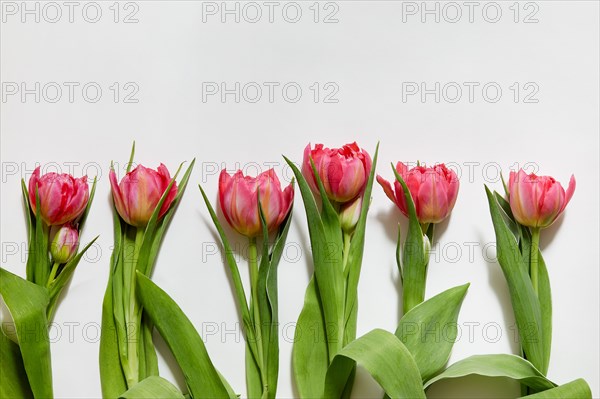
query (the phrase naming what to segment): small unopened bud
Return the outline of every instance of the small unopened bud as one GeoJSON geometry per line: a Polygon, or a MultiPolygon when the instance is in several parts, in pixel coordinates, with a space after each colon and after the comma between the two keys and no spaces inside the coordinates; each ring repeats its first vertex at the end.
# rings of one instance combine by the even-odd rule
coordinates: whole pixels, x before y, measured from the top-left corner
{"type": "Polygon", "coordinates": [[[54,262],[59,264],[66,263],[74,257],[77,251],[79,244],[78,230],[69,224],[65,224],[57,231],[51,243],[50,248],[51,254],[54,262]]]}
{"type": "Polygon", "coordinates": [[[346,205],[341,209],[340,214],[340,222],[342,230],[346,233],[351,233],[355,228],[360,216],[362,207],[362,198],[360,197],[354,201],[346,205]]]}
{"type": "Polygon", "coordinates": [[[426,266],[429,262],[430,253],[431,249],[431,244],[429,238],[426,234],[423,234],[423,248],[425,260],[425,264],[426,266]]]}

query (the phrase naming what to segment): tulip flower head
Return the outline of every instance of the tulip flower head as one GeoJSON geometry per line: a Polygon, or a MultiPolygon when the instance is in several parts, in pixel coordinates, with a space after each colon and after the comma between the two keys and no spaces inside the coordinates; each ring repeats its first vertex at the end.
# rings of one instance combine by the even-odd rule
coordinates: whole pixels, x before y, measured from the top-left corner
{"type": "Polygon", "coordinates": [[[248,237],[256,237],[262,233],[258,204],[259,198],[269,232],[276,230],[289,213],[293,202],[294,194],[293,185],[291,184],[283,190],[274,169],[270,169],[255,177],[245,176],[239,169],[232,177],[223,169],[219,178],[219,204],[228,223],[239,233],[248,237]]]}
{"type": "Polygon", "coordinates": [[[54,262],[61,264],[69,261],[76,255],[79,244],[79,234],[77,229],[70,224],[65,224],[59,228],[52,241],[50,247],[51,254],[54,262]]]}
{"type": "Polygon", "coordinates": [[[89,188],[87,182],[87,175],[77,179],[68,174],[60,174],[52,172],[40,176],[40,167],[37,167],[29,181],[28,193],[30,205],[34,214],[36,214],[36,189],[39,196],[40,206],[39,212],[42,219],[48,226],[61,225],[76,219],[83,213],[87,205],[89,198],[89,188]]]}
{"type": "MultiPolygon", "coordinates": [[[[405,182],[409,190],[416,209],[417,217],[421,224],[438,223],[448,217],[454,206],[458,195],[459,181],[455,173],[443,164],[437,164],[431,168],[419,165],[411,169],[399,161],[395,169],[405,182]]],[[[395,180],[393,188],[390,182],[378,175],[377,180],[386,194],[398,207],[403,214],[408,217],[408,211],[403,189],[399,182],[395,180]]]]}
{"type": "Polygon", "coordinates": [[[325,148],[322,144],[318,144],[312,149],[309,143],[305,149],[302,169],[302,173],[313,191],[319,191],[311,163],[311,158],[314,163],[316,170],[323,185],[327,196],[331,200],[340,203],[346,203],[354,199],[363,192],[371,170],[372,161],[368,153],[361,149],[356,142],[338,148],[325,148]]]}
{"type": "MultiPolygon", "coordinates": [[[[142,227],[146,226],[158,204],[161,198],[167,189],[171,181],[171,177],[167,168],[161,163],[159,167],[155,170],[139,165],[133,170],[127,173],[118,184],[115,173],[112,169],[109,175],[115,207],[123,220],[130,225],[138,227],[142,227]]],[[[177,194],[178,189],[176,183],[174,182],[160,210],[158,217],[159,219],[166,213],[177,194]]]]}
{"type": "Polygon", "coordinates": [[[560,183],[550,176],[538,176],[534,174],[527,174],[522,168],[517,172],[511,172],[508,186],[510,207],[515,219],[522,225],[534,228],[544,228],[550,226],[560,215],[564,210],[572,197],[576,186],[575,178],[572,175],[566,192],[560,183]]]}

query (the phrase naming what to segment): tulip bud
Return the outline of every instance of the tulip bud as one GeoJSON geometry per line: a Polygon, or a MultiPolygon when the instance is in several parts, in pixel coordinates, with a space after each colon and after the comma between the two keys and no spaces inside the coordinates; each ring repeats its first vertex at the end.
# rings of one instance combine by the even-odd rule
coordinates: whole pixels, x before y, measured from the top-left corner
{"type": "Polygon", "coordinates": [[[342,230],[346,233],[352,233],[355,228],[360,216],[362,207],[362,197],[360,197],[351,203],[347,204],[341,209],[339,217],[342,230]]]}
{"type": "Polygon", "coordinates": [[[429,262],[430,253],[431,249],[431,244],[429,238],[426,234],[423,234],[423,248],[425,259],[424,265],[425,264],[426,266],[429,262]]]}
{"type": "Polygon", "coordinates": [[[57,231],[51,243],[50,248],[52,257],[55,263],[61,264],[66,263],[72,259],[75,255],[79,246],[78,233],[77,229],[69,224],[65,224],[57,231]]]}

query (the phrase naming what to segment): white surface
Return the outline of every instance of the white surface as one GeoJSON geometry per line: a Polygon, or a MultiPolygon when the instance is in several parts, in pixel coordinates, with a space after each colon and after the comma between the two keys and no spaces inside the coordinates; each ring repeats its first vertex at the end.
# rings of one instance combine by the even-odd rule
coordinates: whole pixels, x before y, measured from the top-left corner
{"type": "MultiPolygon", "coordinates": [[[[574,172],[578,186],[563,218],[542,234],[542,248],[551,276],[554,304],[553,348],[549,377],[560,384],[582,376],[589,382],[595,398],[599,396],[599,216],[598,212],[599,128],[599,47],[598,2],[537,1],[537,23],[513,23],[512,2],[497,2],[503,13],[499,23],[487,23],[480,13],[486,3],[480,3],[470,24],[466,5],[461,20],[455,23],[408,15],[403,23],[403,2],[337,1],[337,23],[313,23],[312,3],[301,2],[302,20],[295,24],[284,21],[279,4],[271,24],[265,14],[258,23],[220,21],[219,16],[202,15],[202,2],[138,1],[137,24],[113,23],[112,2],[98,2],[104,14],[97,24],[83,20],[81,2],[69,24],[66,5],[61,20],[55,23],[12,15],[3,8],[1,35],[1,75],[4,96],[11,82],[19,84],[79,82],[72,104],[65,86],[61,101],[50,103],[55,94],[49,91],[36,103],[30,94],[23,103],[18,95],[2,98],[1,129],[2,182],[1,203],[2,266],[23,276],[25,272],[25,226],[18,180],[29,177],[36,163],[53,163],[67,173],[71,161],[75,175],[100,173],[97,195],[82,239],[86,242],[99,233],[98,245],[80,265],[56,315],[52,353],[56,397],[63,398],[100,397],[97,336],[112,241],[108,175],[110,161],[126,163],[132,139],[138,143],[137,161],[152,167],[163,161],[173,172],[181,161],[198,158],[190,184],[164,242],[153,279],[174,297],[203,334],[212,359],[238,392],[245,394],[242,337],[231,332],[239,323],[226,270],[219,256],[210,254],[216,238],[195,184],[202,183],[216,205],[217,169],[239,165],[252,172],[272,161],[281,172],[283,153],[300,163],[304,146],[310,141],[335,146],[354,140],[371,152],[381,140],[379,173],[391,178],[390,161],[450,162],[461,169],[461,186],[453,217],[438,228],[438,260],[433,255],[429,270],[427,296],[468,281],[472,282],[459,318],[462,336],[453,349],[450,363],[473,354],[518,352],[510,326],[514,323],[506,286],[498,264],[483,257],[482,248],[495,239],[482,184],[501,189],[495,172],[528,162],[538,164],[540,173],[552,175],[565,184],[574,172]],[[219,101],[216,95],[202,102],[202,82],[245,82],[298,82],[304,93],[298,103],[287,103],[277,91],[272,104],[264,97],[259,103],[219,101]],[[447,102],[453,91],[436,103],[430,94],[422,104],[415,95],[402,102],[403,82],[449,83],[480,82],[472,103],[468,101],[466,88],[459,103],[447,102]],[[114,82],[138,84],[137,103],[128,103],[114,102],[109,88],[114,82]],[[537,103],[514,103],[510,87],[514,82],[538,84],[537,103]],[[313,82],[338,84],[337,103],[314,102],[309,87],[313,82]],[[88,82],[97,82],[104,91],[98,103],[86,103],[79,89],[88,82]],[[497,104],[483,100],[480,89],[486,82],[497,82],[504,92],[497,104]],[[485,323],[498,323],[502,334],[496,342],[494,324],[484,332],[485,323]]],[[[398,320],[398,280],[394,262],[395,226],[402,217],[376,185],[370,212],[360,290],[359,335],[377,327],[393,330],[398,320]]],[[[293,324],[299,315],[309,274],[308,235],[299,193],[289,240],[289,255],[280,265],[280,320],[289,333],[281,339],[281,364],[278,397],[293,398],[290,364],[293,324]]],[[[430,397],[515,397],[519,388],[506,382],[474,378],[438,385],[429,391],[430,397]]],[[[379,397],[372,381],[361,375],[355,389],[355,397],[379,397]]],[[[163,361],[169,351],[159,342],[162,376],[183,382],[176,369],[163,361]]],[[[135,8],[121,9],[120,19],[135,8]]],[[[46,19],[54,18],[54,10],[47,9],[46,19]]],[[[292,174],[285,168],[284,180],[292,174]]]]}

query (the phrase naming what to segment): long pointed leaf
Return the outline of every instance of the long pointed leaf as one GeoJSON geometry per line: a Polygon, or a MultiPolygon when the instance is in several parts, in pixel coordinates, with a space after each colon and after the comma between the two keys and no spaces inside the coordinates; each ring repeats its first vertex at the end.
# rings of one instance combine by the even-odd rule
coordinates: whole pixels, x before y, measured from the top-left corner
{"type": "Polygon", "coordinates": [[[540,303],[533,289],[531,281],[523,264],[523,260],[516,241],[501,214],[500,208],[494,195],[485,187],[497,241],[497,257],[508,285],[520,339],[521,344],[527,358],[539,369],[543,369],[545,364],[545,354],[540,303]]]}
{"type": "MultiPolygon", "coordinates": [[[[358,306],[357,291],[363,257],[367,218],[368,212],[370,205],[373,184],[375,177],[375,172],[378,158],[379,142],[376,147],[369,176],[363,194],[363,200],[360,215],[351,240],[351,244],[348,257],[348,262],[347,266],[349,269],[346,297],[345,310],[345,319],[346,325],[351,325],[350,330],[355,329],[358,306]]],[[[345,337],[345,343],[349,342],[355,338],[355,334],[345,337]]]]}
{"type": "Polygon", "coordinates": [[[523,397],[523,398],[534,399],[570,399],[574,398],[581,399],[592,399],[592,393],[589,386],[585,380],[581,379],[578,379],[566,384],[541,392],[523,397]]]}
{"type": "Polygon", "coordinates": [[[0,398],[10,398],[29,399],[33,397],[25,369],[23,363],[19,346],[8,338],[4,333],[0,331],[0,398]]]}
{"type": "Polygon", "coordinates": [[[185,377],[187,385],[193,398],[197,399],[206,398],[229,398],[229,394],[207,352],[202,339],[188,318],[174,301],[161,289],[148,278],[139,272],[136,279],[139,297],[146,313],[152,321],[171,350],[185,377]]]}
{"type": "MultiPolygon", "coordinates": [[[[296,165],[288,159],[284,157],[294,174],[298,184],[305,207],[312,252],[314,269],[314,279],[319,283],[314,286],[318,287],[326,332],[326,341],[328,348],[328,356],[330,361],[342,344],[340,340],[340,331],[343,327],[342,321],[343,313],[343,304],[340,300],[342,292],[341,247],[341,240],[328,236],[329,229],[325,227],[325,222],[317,209],[314,196],[306,180],[296,165]]],[[[307,320],[310,325],[297,327],[308,330],[314,324],[316,320],[307,320]]],[[[304,346],[305,344],[297,340],[296,345],[304,346]]],[[[301,380],[297,382],[299,386],[305,384],[301,380]]],[[[314,348],[307,348],[310,353],[314,348]]],[[[301,354],[301,350],[295,353],[301,354]]],[[[306,381],[309,385],[311,382],[306,381]]]]}
{"type": "Polygon", "coordinates": [[[392,334],[383,330],[375,329],[345,346],[335,358],[328,370],[323,398],[339,398],[349,377],[356,363],[366,369],[379,384],[390,398],[425,398],[420,375],[418,368],[407,348],[392,334]]]}
{"type": "Polygon", "coordinates": [[[102,306],[102,327],[100,341],[99,363],[100,371],[102,394],[105,399],[113,399],[117,397],[127,390],[127,382],[121,364],[120,347],[119,343],[121,339],[121,345],[125,345],[124,326],[115,321],[114,307],[115,303],[114,298],[117,297],[113,291],[114,284],[113,280],[120,271],[119,264],[122,252],[122,238],[121,223],[116,211],[113,211],[114,245],[113,252],[111,256],[109,276],[102,306]]]}
{"type": "Polygon", "coordinates": [[[554,388],[556,385],[544,377],[544,375],[532,364],[526,360],[518,356],[505,354],[492,354],[488,355],[477,355],[469,357],[453,364],[440,374],[425,383],[425,389],[438,381],[446,379],[460,378],[470,375],[477,375],[491,377],[506,377],[518,381],[522,384],[537,390],[544,390],[554,388]]]}
{"type": "Polygon", "coordinates": [[[167,398],[172,399],[184,399],[183,394],[172,384],[168,381],[158,376],[150,376],[137,384],[119,397],[123,399],[137,399],[141,398],[148,399],[163,399],[167,398]]]}
{"type": "Polygon", "coordinates": [[[395,334],[404,344],[413,356],[419,368],[423,381],[428,380],[441,370],[448,360],[457,335],[457,320],[461,305],[470,284],[466,284],[449,289],[416,306],[402,317],[395,334]]]}
{"type": "Polygon", "coordinates": [[[46,311],[49,301],[48,293],[46,289],[0,268],[0,292],[12,316],[24,365],[32,392],[36,398],[53,398],[50,346],[47,328],[48,324],[46,316],[46,311]]]}
{"type": "Polygon", "coordinates": [[[329,362],[327,342],[326,338],[327,334],[325,327],[317,284],[313,275],[306,290],[303,307],[298,319],[295,331],[292,358],[293,371],[300,398],[319,398],[322,394],[329,362]]]}
{"type": "Polygon", "coordinates": [[[425,294],[427,269],[428,259],[423,246],[424,235],[417,217],[416,210],[411,194],[406,184],[393,165],[391,166],[397,180],[402,186],[407,206],[409,220],[408,231],[402,253],[403,257],[402,262],[403,306],[403,312],[406,313],[424,300],[425,294]]]}

